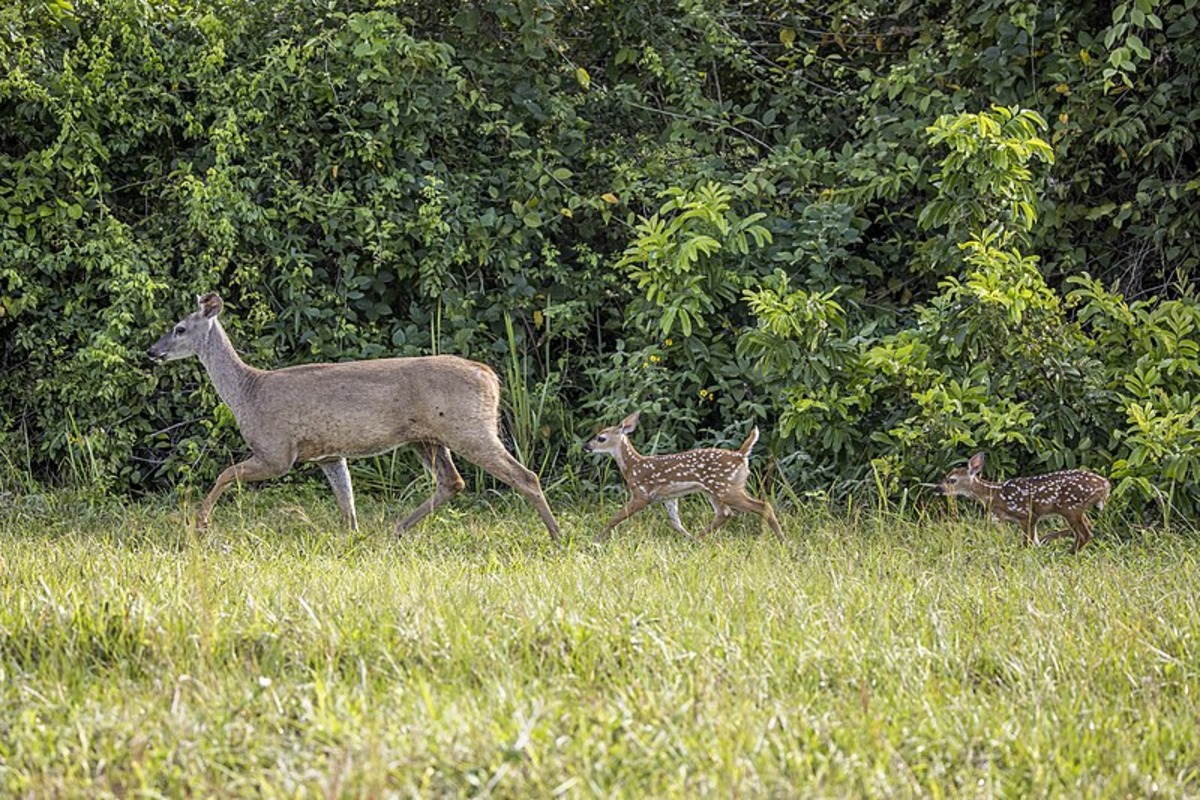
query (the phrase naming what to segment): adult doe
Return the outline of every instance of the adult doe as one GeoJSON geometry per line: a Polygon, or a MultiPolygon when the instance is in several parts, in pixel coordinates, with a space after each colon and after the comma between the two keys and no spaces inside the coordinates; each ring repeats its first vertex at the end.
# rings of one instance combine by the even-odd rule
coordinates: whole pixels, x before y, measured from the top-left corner
{"type": "Polygon", "coordinates": [[[706,535],[721,526],[738,510],[758,514],[764,519],[778,538],[783,539],[783,532],[770,504],[751,497],[744,489],[749,473],[749,454],[758,438],[758,429],[754,428],[738,450],[708,448],[655,456],[644,456],[638,453],[627,436],[636,428],[640,413],[635,411],[618,425],[602,430],[584,446],[588,452],[607,453],[613,456],[632,495],[630,502],[608,522],[597,537],[597,541],[604,541],[616,525],[655,502],[664,502],[672,528],[690,538],[696,538],[683,526],[678,513],[678,498],[697,492],[705,494],[714,512],[714,518],[700,535],[706,535]]]}
{"type": "Polygon", "coordinates": [[[499,437],[499,380],[487,365],[452,356],[398,358],[305,365],[267,371],[248,366],[237,355],[218,318],[224,304],[216,293],[198,296],[199,309],[178,322],[146,352],[156,364],[195,355],[201,361],[220,396],[232,412],[252,453],[247,459],[224,470],[202,502],[197,515],[198,529],[206,529],[214,504],[232,481],[255,481],[284,476],[298,460],[316,462],[328,478],[347,526],[357,529],[354,496],[346,459],[380,454],[406,443],[413,443],[422,462],[436,477],[435,492],[396,526],[397,533],[404,532],[465,487],[450,455],[455,451],[523,494],[534,506],[555,541],[560,529],[543,495],[536,475],[523,467],[505,449],[499,437]]]}
{"type": "Polygon", "coordinates": [[[1069,528],[1052,532],[1045,537],[1045,542],[1072,534],[1075,540],[1070,552],[1077,553],[1092,537],[1092,524],[1085,513],[1093,506],[1102,508],[1110,493],[1109,480],[1088,470],[1066,470],[1030,477],[1016,477],[997,484],[981,479],[985,454],[978,453],[969,459],[967,466],[954,468],[935,488],[942,495],[971,497],[982,503],[990,513],[1002,520],[1019,524],[1024,532],[1025,546],[1038,542],[1037,525],[1042,518],[1053,515],[1061,516],[1069,528]]]}

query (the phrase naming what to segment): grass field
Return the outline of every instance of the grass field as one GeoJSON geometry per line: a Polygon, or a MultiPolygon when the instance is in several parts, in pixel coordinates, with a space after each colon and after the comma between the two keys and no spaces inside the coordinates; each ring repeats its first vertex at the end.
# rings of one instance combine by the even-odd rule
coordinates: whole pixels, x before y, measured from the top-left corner
{"type": "MultiPolygon", "coordinates": [[[[1100,535],[1079,558],[1057,546],[1021,550],[1016,531],[984,524],[973,512],[959,521],[912,523],[880,516],[851,522],[815,514],[782,516],[790,540],[780,545],[748,521],[731,525],[697,546],[671,533],[660,509],[633,519],[600,548],[589,543],[611,509],[558,510],[569,542],[555,547],[526,505],[497,510],[457,501],[400,541],[390,531],[399,509],[362,501],[363,532],[343,534],[331,499],[281,488],[231,494],[203,539],[189,532],[183,507],[95,503],[60,495],[12,500],[0,515],[0,796],[630,796],[1200,796],[1200,540],[1189,534],[1100,535]]],[[[686,510],[696,519],[707,506],[699,499],[686,510]]]]}

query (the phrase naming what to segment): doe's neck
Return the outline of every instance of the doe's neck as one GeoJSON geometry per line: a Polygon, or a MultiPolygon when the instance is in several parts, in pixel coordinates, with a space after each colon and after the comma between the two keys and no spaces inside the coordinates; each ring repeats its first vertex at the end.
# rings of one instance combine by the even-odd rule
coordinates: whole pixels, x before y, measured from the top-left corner
{"type": "Polygon", "coordinates": [[[219,320],[214,319],[203,345],[196,354],[210,376],[219,396],[230,408],[236,416],[247,400],[250,382],[258,371],[241,360],[224,330],[219,320]]]}

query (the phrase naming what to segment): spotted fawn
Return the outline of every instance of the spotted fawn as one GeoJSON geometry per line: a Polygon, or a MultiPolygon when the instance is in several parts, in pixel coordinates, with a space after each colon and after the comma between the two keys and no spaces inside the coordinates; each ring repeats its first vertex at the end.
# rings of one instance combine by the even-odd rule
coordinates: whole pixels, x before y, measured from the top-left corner
{"type": "Polygon", "coordinates": [[[783,532],[770,504],[751,497],[744,488],[749,474],[749,454],[758,438],[758,429],[754,428],[738,450],[707,448],[666,455],[644,456],[638,453],[628,438],[637,426],[639,412],[634,412],[618,425],[604,429],[585,445],[586,451],[613,455],[632,496],[627,505],[609,521],[597,537],[597,541],[604,541],[616,525],[654,503],[664,501],[672,528],[688,537],[695,538],[681,523],[678,511],[678,498],[693,493],[704,493],[714,510],[714,518],[700,535],[706,535],[721,526],[738,510],[760,515],[779,539],[783,540],[783,532]]]}
{"type": "Polygon", "coordinates": [[[1055,531],[1045,536],[1045,542],[1071,534],[1075,538],[1071,553],[1077,553],[1092,537],[1092,524],[1086,513],[1092,507],[1102,508],[1110,493],[1109,480],[1088,470],[1065,470],[1037,476],[1012,478],[1001,483],[988,482],[981,478],[985,454],[978,453],[969,459],[967,466],[953,469],[935,488],[940,495],[971,497],[979,501],[997,518],[1020,525],[1024,533],[1024,545],[1038,541],[1036,527],[1041,518],[1053,515],[1061,516],[1069,528],[1055,531]]]}

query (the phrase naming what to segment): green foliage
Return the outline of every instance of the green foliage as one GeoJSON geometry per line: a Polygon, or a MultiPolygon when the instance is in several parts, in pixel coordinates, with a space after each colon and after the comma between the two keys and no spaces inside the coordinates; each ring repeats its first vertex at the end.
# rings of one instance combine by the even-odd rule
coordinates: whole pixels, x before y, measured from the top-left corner
{"type": "Polygon", "coordinates": [[[808,436],[823,431],[822,445],[837,454],[848,442],[839,425],[821,426],[835,418],[848,421],[852,416],[849,399],[830,389],[853,356],[853,348],[845,342],[845,311],[833,298],[837,289],[823,293],[789,289],[787,275],[779,271],[768,285],[745,293],[751,311],[760,322],[758,327],[747,331],[738,342],[738,353],[756,359],[763,374],[770,381],[793,386],[787,393],[787,402],[779,419],[779,436],[808,436]]]}
{"type": "Polygon", "coordinates": [[[940,163],[940,170],[931,177],[939,196],[927,204],[918,216],[918,223],[923,229],[947,225],[951,237],[968,231],[996,225],[1008,231],[1030,231],[1035,221],[1035,186],[1029,162],[1037,158],[1052,164],[1053,153],[1050,147],[1037,133],[1047,127],[1046,122],[1034,111],[1027,109],[994,107],[991,112],[943,115],[928,129],[931,145],[945,145],[951,151],[940,163]]]}
{"type": "Polygon", "coordinates": [[[1067,297],[1078,309],[1078,317],[1091,333],[1095,347],[1103,356],[1102,384],[1111,400],[1109,415],[1113,417],[1114,460],[1111,473],[1121,491],[1134,490],[1143,497],[1162,504],[1164,517],[1170,519],[1175,508],[1193,516],[1197,510],[1196,487],[1200,480],[1200,421],[1197,417],[1200,399],[1196,388],[1200,379],[1200,304],[1193,298],[1129,303],[1088,277],[1072,279],[1075,288],[1067,297]]]}
{"type": "MultiPolygon", "coordinates": [[[[508,348],[504,371],[506,405],[509,412],[508,427],[512,437],[513,449],[518,459],[543,473],[548,465],[556,461],[562,447],[574,437],[570,430],[555,429],[554,425],[568,419],[562,407],[562,399],[558,387],[562,380],[562,372],[552,372],[543,380],[538,383],[531,367],[533,361],[524,342],[519,343],[519,336],[510,316],[505,315],[505,325],[508,348]]],[[[547,342],[550,338],[548,330],[540,337],[547,342]]],[[[545,315],[537,314],[537,318],[545,320],[545,315]]]]}
{"type": "Polygon", "coordinates": [[[1195,489],[1197,419],[1194,388],[1200,361],[1200,321],[1192,298],[1129,304],[1091,278],[1081,277],[1066,302],[1045,281],[1036,258],[1015,247],[1013,224],[1026,231],[1036,222],[1022,211],[1005,220],[978,211],[1023,205],[1033,178],[1025,162],[1043,146],[1031,147],[1020,157],[996,159],[1001,143],[977,148],[970,142],[974,131],[997,131],[1005,120],[1030,119],[1021,136],[1032,138],[1037,119],[1018,110],[998,109],[941,121],[930,129],[932,141],[948,141],[953,151],[941,162],[940,196],[930,204],[940,209],[961,209],[964,192],[978,197],[972,208],[956,217],[972,231],[959,247],[964,254],[962,277],[948,276],[940,284],[941,293],[920,309],[912,325],[880,336],[867,326],[851,334],[842,309],[824,296],[763,290],[749,295],[759,326],[743,336],[741,345],[785,397],[780,433],[793,438],[815,464],[835,464],[825,473],[830,481],[866,480],[868,466],[886,493],[899,492],[907,482],[932,479],[968,453],[982,448],[992,453],[991,467],[1006,472],[1089,465],[1113,476],[1117,502],[1147,499],[1159,503],[1167,520],[1176,509],[1192,515],[1200,508],[1200,494],[1195,489]]]}
{"type": "Polygon", "coordinates": [[[663,336],[671,335],[677,322],[684,337],[707,328],[706,318],[736,296],[747,270],[738,263],[727,263],[729,257],[744,260],[749,256],[751,238],[758,249],[771,241],[771,234],[760,222],[766,215],[760,211],[742,218],[732,211],[733,192],[728,188],[710,182],[694,192],[673,188],[664,192],[670,199],[661,206],[659,212],[637,224],[634,241],[626,249],[616,267],[627,269],[639,288],[644,290],[648,308],[640,309],[636,318],[645,326],[658,329],[663,336]]]}
{"type": "MultiPolygon", "coordinates": [[[[1200,11],[1193,0],[1028,5],[910,0],[885,8],[840,1],[820,8],[787,0],[762,4],[484,0],[473,4],[290,0],[267,5],[17,0],[0,15],[0,418],[7,486],[70,480],[128,492],[209,479],[245,446],[194,363],[149,370],[140,353],[199,291],[221,290],[233,339],[256,366],[448,351],[489,362],[506,376],[506,407],[522,456],[552,476],[574,468],[576,432],[647,406],[664,447],[733,442],[757,422],[772,464],[801,491],[851,491],[885,473],[892,491],[961,457],[953,448],[993,444],[998,470],[1086,463],[1130,478],[1123,495],[1188,506],[1187,458],[1184,367],[1159,379],[1169,400],[1125,387],[1151,349],[1099,344],[1109,306],[1085,298],[1063,307],[1058,292],[1086,272],[1136,315],[1191,304],[1199,265],[1200,195],[1194,173],[1200,117],[1200,11]]],[[[378,473],[415,466],[404,459],[360,468],[378,473]]]]}
{"type": "MultiPolygon", "coordinates": [[[[1115,88],[1118,81],[1131,90],[1140,65],[1152,59],[1151,53],[1142,38],[1146,31],[1163,31],[1163,20],[1153,11],[1163,3],[1152,0],[1138,0],[1132,3],[1127,2],[1115,4],[1112,11],[1112,24],[1105,33],[1104,44],[1109,51],[1108,65],[1102,72],[1105,90],[1110,91],[1115,88]]],[[[1195,3],[1183,4],[1193,8],[1195,3]]]]}

